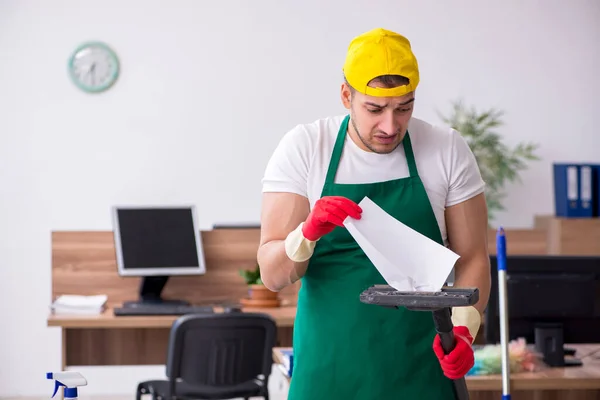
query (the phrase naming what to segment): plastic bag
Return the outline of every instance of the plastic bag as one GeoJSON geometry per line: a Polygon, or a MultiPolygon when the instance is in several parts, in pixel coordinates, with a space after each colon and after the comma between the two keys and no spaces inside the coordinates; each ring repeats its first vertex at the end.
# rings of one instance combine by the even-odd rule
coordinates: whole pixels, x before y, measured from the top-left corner
{"type": "MultiPolygon", "coordinates": [[[[509,342],[509,360],[511,373],[528,372],[532,372],[539,371],[545,368],[541,354],[537,353],[531,346],[527,346],[525,339],[521,338],[509,342]]],[[[474,365],[466,375],[481,375],[502,374],[502,347],[499,343],[495,345],[486,345],[474,351],[475,361],[474,365]]]]}

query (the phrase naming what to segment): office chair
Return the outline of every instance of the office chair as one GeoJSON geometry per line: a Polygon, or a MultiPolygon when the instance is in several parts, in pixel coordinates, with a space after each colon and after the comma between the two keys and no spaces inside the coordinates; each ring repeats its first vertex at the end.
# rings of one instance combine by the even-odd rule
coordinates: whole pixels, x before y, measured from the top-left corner
{"type": "Polygon", "coordinates": [[[275,345],[277,328],[273,319],[268,315],[253,313],[226,313],[222,314],[191,314],[180,317],[173,323],[170,333],[168,347],[166,371],[167,380],[152,380],[138,383],[136,399],[140,400],[142,394],[151,394],[153,400],[198,399],[225,399],[259,397],[269,400],[268,382],[272,366],[272,350],[275,345]]]}

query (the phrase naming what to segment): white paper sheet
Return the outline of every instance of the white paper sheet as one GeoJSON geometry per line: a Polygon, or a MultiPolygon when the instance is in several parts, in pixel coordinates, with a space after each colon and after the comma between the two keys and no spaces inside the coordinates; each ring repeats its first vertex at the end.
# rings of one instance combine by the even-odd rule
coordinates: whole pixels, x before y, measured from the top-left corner
{"type": "Polygon", "coordinates": [[[459,257],[456,253],[432,240],[397,220],[387,213],[370,199],[366,196],[359,204],[363,211],[360,219],[346,218],[344,225],[389,285],[400,291],[440,291],[459,257]]]}

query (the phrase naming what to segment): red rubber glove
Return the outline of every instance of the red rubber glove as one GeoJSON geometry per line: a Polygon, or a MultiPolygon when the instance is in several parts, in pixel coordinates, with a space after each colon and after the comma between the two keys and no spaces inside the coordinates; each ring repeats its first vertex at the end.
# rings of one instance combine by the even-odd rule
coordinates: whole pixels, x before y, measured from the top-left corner
{"type": "Polygon", "coordinates": [[[317,200],[313,209],[310,213],[302,228],[302,232],[305,238],[314,242],[331,231],[337,226],[343,226],[343,221],[349,216],[356,219],[360,219],[362,209],[353,201],[341,196],[326,196],[317,200]]]}
{"type": "Polygon", "coordinates": [[[455,337],[455,348],[449,354],[445,354],[441,344],[440,337],[436,334],[433,345],[433,349],[440,362],[444,375],[450,379],[458,379],[464,377],[474,364],[474,352],[472,346],[473,339],[466,326],[454,326],[453,330],[455,337]]]}

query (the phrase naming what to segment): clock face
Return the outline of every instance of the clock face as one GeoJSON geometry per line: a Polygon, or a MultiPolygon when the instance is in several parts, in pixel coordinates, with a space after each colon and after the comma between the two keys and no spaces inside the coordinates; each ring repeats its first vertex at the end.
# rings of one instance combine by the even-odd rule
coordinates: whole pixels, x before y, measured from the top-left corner
{"type": "Polygon", "coordinates": [[[75,50],[69,61],[69,71],[72,81],[81,89],[87,92],[101,92],[111,87],[117,79],[119,72],[119,61],[114,51],[105,44],[98,42],[91,42],[83,45],[75,50]]]}

